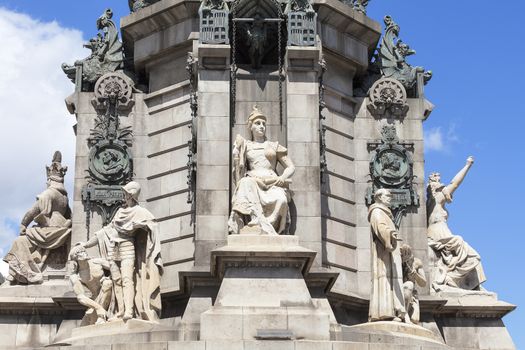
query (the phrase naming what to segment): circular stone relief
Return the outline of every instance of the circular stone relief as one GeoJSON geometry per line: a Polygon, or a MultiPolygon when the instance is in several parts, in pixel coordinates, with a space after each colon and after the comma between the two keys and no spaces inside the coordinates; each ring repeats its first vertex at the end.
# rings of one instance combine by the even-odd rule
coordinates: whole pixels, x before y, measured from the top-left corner
{"type": "Polygon", "coordinates": [[[407,96],[406,91],[402,84],[395,79],[389,78],[382,78],[375,82],[372,86],[370,90],[370,99],[372,103],[376,103],[376,102],[388,104],[402,104],[406,103],[407,96]]]}
{"type": "Polygon", "coordinates": [[[90,152],[90,156],[89,171],[96,179],[102,183],[119,184],[128,179],[131,172],[131,160],[126,148],[122,145],[117,143],[108,143],[99,145],[93,147],[90,152]]]}
{"type": "Polygon", "coordinates": [[[393,148],[387,148],[377,152],[372,164],[374,177],[378,179],[382,184],[390,186],[395,185],[401,185],[410,179],[410,167],[408,159],[406,155],[403,151],[393,148]]]}

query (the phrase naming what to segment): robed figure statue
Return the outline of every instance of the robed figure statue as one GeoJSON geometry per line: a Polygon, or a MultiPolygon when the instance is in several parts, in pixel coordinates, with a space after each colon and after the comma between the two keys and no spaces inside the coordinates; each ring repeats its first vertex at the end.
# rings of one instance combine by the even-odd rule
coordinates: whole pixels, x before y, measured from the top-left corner
{"type": "Polygon", "coordinates": [[[288,203],[291,199],[289,185],[295,170],[294,164],[288,156],[287,149],[277,142],[273,142],[266,139],[266,116],[255,107],[247,120],[251,135],[251,139],[247,140],[238,134],[233,147],[233,183],[235,187],[232,199],[232,210],[228,224],[230,233],[253,233],[273,235],[284,234],[290,221],[288,203]],[[277,175],[276,168],[278,162],[284,169],[281,175],[277,175]]]}

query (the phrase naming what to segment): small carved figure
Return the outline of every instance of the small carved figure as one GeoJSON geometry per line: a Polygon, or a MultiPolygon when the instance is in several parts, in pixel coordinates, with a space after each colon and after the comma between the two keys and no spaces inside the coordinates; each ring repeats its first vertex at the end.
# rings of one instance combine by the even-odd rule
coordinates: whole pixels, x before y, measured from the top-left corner
{"type": "Polygon", "coordinates": [[[71,274],[69,278],[74,291],[77,296],[78,302],[88,308],[82,321],[81,326],[105,323],[108,317],[108,309],[110,305],[113,287],[113,283],[109,276],[109,270],[110,266],[107,260],[100,258],[91,258],[83,247],[74,249],[70,257],[71,274]],[[86,295],[86,289],[90,292],[91,298],[86,295]]]}
{"type": "Polygon", "coordinates": [[[405,323],[411,323],[418,324],[420,320],[420,310],[418,293],[415,285],[422,287],[426,286],[426,278],[422,261],[413,255],[411,247],[407,244],[403,244],[400,249],[402,261],[403,275],[403,290],[405,305],[407,313],[405,317],[405,323]]]}
{"type": "Polygon", "coordinates": [[[248,39],[249,47],[249,53],[253,69],[257,69],[261,67],[263,58],[264,58],[265,54],[268,37],[267,32],[267,27],[265,21],[259,13],[255,14],[252,24],[246,27],[246,34],[248,39]]]}
{"type": "Polygon", "coordinates": [[[367,7],[369,3],[369,0],[352,0],[352,3],[353,9],[364,14],[366,14],[367,7]]]}
{"type": "Polygon", "coordinates": [[[246,233],[252,230],[265,234],[275,235],[284,233],[289,222],[288,202],[290,201],[290,192],[288,188],[295,170],[294,164],[288,156],[287,149],[276,142],[266,140],[266,116],[255,107],[248,119],[248,126],[252,136],[251,140],[247,140],[238,134],[233,147],[233,180],[235,188],[232,200],[232,210],[228,224],[230,233],[246,233]],[[277,163],[281,164],[284,169],[281,175],[277,175],[276,168],[277,163]]]}
{"type": "Polygon", "coordinates": [[[292,0],[288,1],[284,11],[285,16],[286,15],[291,12],[305,12],[309,17],[313,17],[315,14],[315,12],[309,0],[292,0]]]}
{"type": "Polygon", "coordinates": [[[117,307],[116,318],[122,318],[126,320],[136,317],[145,320],[157,322],[160,316],[161,309],[160,288],[160,279],[163,269],[160,254],[160,242],[154,217],[149,211],[138,204],[138,199],[140,192],[140,185],[133,181],[122,187],[126,205],[119,209],[110,223],[94,234],[90,241],[78,243],[72,250],[72,255],[87,247],[98,246],[101,257],[109,261],[110,270],[117,307]]]}
{"type": "Polygon", "coordinates": [[[129,7],[131,12],[135,12],[150,5],[159,1],[160,0],[128,0],[129,7]]]}
{"type": "Polygon", "coordinates": [[[441,177],[439,173],[432,173],[429,177],[429,182],[427,188],[427,197],[428,237],[429,245],[434,251],[438,258],[438,272],[433,283],[434,290],[440,290],[443,285],[465,289],[480,290],[480,284],[486,280],[479,255],[461,236],[453,235],[449,228],[447,223],[448,217],[448,212],[445,207],[446,203],[451,203],[453,194],[463,181],[467,173],[474,162],[473,157],[468,157],[465,165],[452,180],[449,185],[444,185],[441,181],[441,177]]]}
{"type": "Polygon", "coordinates": [[[91,55],[84,59],[75,62],[74,65],[62,64],[62,68],[70,80],[75,83],[81,83],[76,81],[76,72],[77,66],[82,66],[82,82],[85,82],[93,86],[99,78],[103,75],[123,68],[123,51],[122,44],[119,40],[117,27],[112,20],[113,13],[111,9],[107,9],[97,21],[97,28],[100,32],[84,46],[92,50],[91,55]]]}
{"type": "Polygon", "coordinates": [[[374,195],[375,203],[369,207],[368,219],[370,223],[372,238],[372,283],[369,312],[369,321],[397,321],[399,322],[406,321],[406,310],[404,305],[402,264],[399,243],[400,239],[394,221],[392,213],[389,207],[392,197],[391,192],[387,189],[378,189],[374,195]]]}
{"type": "Polygon", "coordinates": [[[34,205],[23,217],[20,228],[20,236],[15,240],[11,249],[3,259],[9,264],[9,275],[5,278],[11,283],[34,284],[43,282],[42,270],[47,258],[51,251],[64,245],[70,236],[72,223],[71,218],[71,212],[68,202],[67,192],[64,186],[64,177],[67,171],[67,167],[61,164],[62,156],[58,150],[54,155],[51,165],[47,167],[47,189],[38,196],[34,205]],[[28,227],[34,221],[36,225],[28,227]]]}

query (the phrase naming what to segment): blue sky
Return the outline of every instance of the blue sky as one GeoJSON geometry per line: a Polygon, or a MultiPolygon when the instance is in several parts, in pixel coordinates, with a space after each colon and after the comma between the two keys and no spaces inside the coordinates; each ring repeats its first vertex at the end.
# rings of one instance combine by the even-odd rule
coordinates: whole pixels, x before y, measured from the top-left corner
{"type": "MultiPolygon", "coordinates": [[[[524,50],[522,17],[525,10],[525,2],[516,0],[503,2],[463,0],[426,1],[418,0],[371,0],[368,12],[369,16],[382,24],[383,15],[389,14],[401,27],[401,38],[418,52],[408,60],[433,71],[434,76],[426,88],[427,98],[437,106],[425,125],[425,132],[429,136],[426,154],[426,172],[441,171],[443,180],[449,181],[463,165],[467,156],[473,155],[476,161],[461,188],[456,192],[454,203],[449,206],[450,216],[449,224],[453,232],[462,236],[480,253],[488,280],[484,285],[486,289],[496,292],[501,300],[522,306],[506,317],[505,321],[518,348],[525,348],[525,334],[521,330],[525,321],[525,312],[521,310],[525,303],[525,263],[520,259],[525,243],[525,231],[519,220],[525,216],[524,200],[525,160],[524,152],[525,114],[520,101],[525,101],[521,86],[524,75],[521,60],[524,50]]],[[[58,26],[80,30],[85,40],[96,34],[95,21],[106,7],[112,7],[117,19],[129,13],[126,0],[92,0],[88,1],[68,0],[0,0],[0,7],[24,13],[42,22],[57,21],[58,26]]],[[[25,195],[29,201],[38,192],[31,192],[25,195]]],[[[0,144],[2,148],[7,146],[5,139],[0,144]]],[[[43,183],[36,187],[41,190],[43,183]]]]}

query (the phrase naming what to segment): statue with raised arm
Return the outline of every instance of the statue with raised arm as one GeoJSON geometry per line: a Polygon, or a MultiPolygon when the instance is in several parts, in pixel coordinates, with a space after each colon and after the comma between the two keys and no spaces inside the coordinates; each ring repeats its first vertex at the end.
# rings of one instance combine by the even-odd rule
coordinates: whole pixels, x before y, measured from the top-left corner
{"type": "Polygon", "coordinates": [[[251,133],[250,141],[237,134],[233,149],[233,179],[234,191],[232,199],[232,210],[228,224],[230,233],[255,233],[273,235],[285,233],[289,223],[289,216],[288,203],[291,199],[290,192],[288,188],[295,170],[294,164],[288,156],[287,149],[277,142],[273,142],[266,139],[266,116],[255,106],[248,119],[248,127],[251,133]],[[277,175],[276,168],[278,162],[284,169],[281,175],[277,175]]]}
{"type": "Polygon", "coordinates": [[[116,318],[121,318],[125,321],[134,318],[150,321],[158,322],[161,313],[160,280],[163,270],[160,252],[160,243],[154,215],[137,203],[141,188],[137,182],[132,181],[122,187],[124,193],[125,205],[117,211],[111,222],[93,235],[89,241],[78,243],[71,251],[72,256],[83,249],[98,245],[100,256],[109,262],[110,274],[113,282],[117,311],[113,312],[116,318]]]}
{"type": "Polygon", "coordinates": [[[82,247],[73,250],[69,257],[70,275],[69,279],[74,291],[77,296],[77,301],[88,308],[82,321],[80,326],[85,326],[93,324],[100,324],[105,323],[108,318],[108,311],[112,297],[113,283],[109,275],[109,263],[106,259],[90,257],[84,247],[82,247]],[[87,295],[86,291],[89,291],[91,298],[87,295]]]}
{"type": "Polygon", "coordinates": [[[47,189],[38,195],[34,204],[23,217],[20,228],[20,235],[14,242],[11,249],[4,258],[5,262],[9,264],[9,275],[5,278],[12,284],[35,284],[44,282],[42,272],[47,258],[51,251],[64,245],[70,236],[72,224],[71,217],[71,212],[68,202],[67,192],[64,186],[64,177],[68,168],[62,165],[62,155],[58,150],[54,155],[51,165],[46,167],[47,175],[47,189]],[[29,227],[32,222],[36,222],[33,226],[29,227]]]}
{"type": "Polygon", "coordinates": [[[406,311],[404,303],[403,288],[402,263],[400,251],[400,239],[398,233],[390,207],[392,195],[388,189],[378,189],[374,195],[374,201],[376,202],[369,207],[368,218],[370,225],[372,240],[372,247],[371,251],[372,263],[372,284],[369,308],[369,322],[380,321],[389,321],[406,322],[406,311]]]}
{"type": "Polygon", "coordinates": [[[427,187],[427,197],[428,237],[429,245],[434,251],[438,259],[438,270],[433,282],[433,286],[435,290],[440,290],[441,286],[445,286],[475,290],[479,290],[481,284],[486,280],[479,255],[469,244],[465,242],[461,236],[455,235],[451,232],[447,224],[448,214],[445,205],[452,202],[453,194],[463,181],[467,173],[474,162],[473,158],[469,157],[465,165],[452,180],[449,185],[444,185],[441,181],[440,173],[432,173],[429,177],[429,181],[427,187]]]}
{"type": "Polygon", "coordinates": [[[76,72],[77,66],[82,67],[82,81],[94,86],[97,80],[104,74],[114,72],[123,68],[123,48],[118,36],[118,30],[112,19],[113,13],[111,9],[106,9],[104,13],[97,19],[97,28],[99,32],[96,37],[90,40],[84,47],[89,48],[92,52],[90,56],[82,60],[76,61],[72,66],[65,63],[61,65],[64,72],[73,83],[81,83],[76,81],[76,72]]]}
{"type": "Polygon", "coordinates": [[[408,244],[403,244],[400,249],[402,262],[403,278],[403,292],[406,311],[405,322],[417,324],[420,322],[420,311],[418,291],[417,291],[416,286],[424,287],[427,283],[422,261],[414,256],[412,252],[412,248],[408,244]]]}

